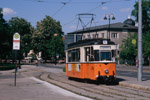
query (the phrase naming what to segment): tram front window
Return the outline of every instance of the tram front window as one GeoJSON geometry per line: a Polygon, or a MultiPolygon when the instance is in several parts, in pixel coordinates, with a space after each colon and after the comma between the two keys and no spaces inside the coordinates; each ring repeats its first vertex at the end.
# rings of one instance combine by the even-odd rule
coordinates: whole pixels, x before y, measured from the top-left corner
{"type": "Polygon", "coordinates": [[[102,52],[100,53],[101,57],[101,61],[106,60],[111,60],[111,52],[102,52]]]}

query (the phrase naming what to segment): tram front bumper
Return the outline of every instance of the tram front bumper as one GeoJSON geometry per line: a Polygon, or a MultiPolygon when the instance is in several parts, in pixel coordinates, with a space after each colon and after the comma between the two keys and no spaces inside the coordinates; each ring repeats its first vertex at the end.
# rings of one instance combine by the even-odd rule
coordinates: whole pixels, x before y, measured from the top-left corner
{"type": "Polygon", "coordinates": [[[96,79],[106,81],[111,81],[115,80],[115,77],[113,76],[100,76],[96,79]]]}

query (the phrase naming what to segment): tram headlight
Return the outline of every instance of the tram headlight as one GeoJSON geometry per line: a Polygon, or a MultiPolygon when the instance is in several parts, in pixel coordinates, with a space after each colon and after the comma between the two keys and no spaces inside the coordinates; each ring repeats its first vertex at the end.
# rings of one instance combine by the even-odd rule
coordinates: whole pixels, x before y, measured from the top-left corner
{"type": "Polygon", "coordinates": [[[105,73],[108,74],[109,73],[108,69],[105,69],[105,73]]]}

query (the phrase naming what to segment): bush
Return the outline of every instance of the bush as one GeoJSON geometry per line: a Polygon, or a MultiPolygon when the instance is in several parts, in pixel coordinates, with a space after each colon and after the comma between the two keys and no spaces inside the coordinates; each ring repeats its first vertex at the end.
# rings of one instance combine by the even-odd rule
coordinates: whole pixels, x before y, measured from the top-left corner
{"type": "MultiPolygon", "coordinates": [[[[15,64],[0,64],[0,71],[9,70],[15,69],[15,64]]],[[[20,67],[20,65],[16,66],[19,67],[20,67]]]]}
{"type": "Polygon", "coordinates": [[[64,67],[63,70],[63,72],[66,72],[66,67],[64,67]]]}

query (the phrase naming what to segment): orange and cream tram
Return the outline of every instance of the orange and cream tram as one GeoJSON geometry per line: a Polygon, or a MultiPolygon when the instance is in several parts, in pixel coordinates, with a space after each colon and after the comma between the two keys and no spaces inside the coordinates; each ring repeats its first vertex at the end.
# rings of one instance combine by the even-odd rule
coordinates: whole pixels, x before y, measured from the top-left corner
{"type": "Polygon", "coordinates": [[[112,81],[116,80],[116,66],[115,59],[116,47],[115,43],[111,41],[108,39],[96,39],[92,40],[84,40],[69,44],[68,47],[65,52],[66,54],[66,74],[68,77],[69,78],[75,78],[86,79],[102,81],[112,81]]]}

